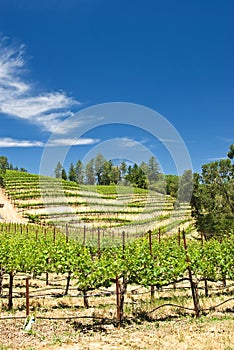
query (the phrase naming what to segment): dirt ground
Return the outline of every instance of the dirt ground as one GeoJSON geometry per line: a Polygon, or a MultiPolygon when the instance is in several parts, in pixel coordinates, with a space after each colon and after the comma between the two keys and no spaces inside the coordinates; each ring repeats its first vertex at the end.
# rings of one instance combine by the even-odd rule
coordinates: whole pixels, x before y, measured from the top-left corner
{"type": "Polygon", "coordinates": [[[3,189],[1,187],[0,190],[0,204],[4,204],[3,208],[0,208],[0,221],[7,222],[26,223],[28,220],[24,218],[18,213],[16,209],[13,205],[9,200],[5,194],[3,189]]]}
{"type": "MultiPolygon", "coordinates": [[[[225,294],[211,294],[210,298],[201,298],[201,306],[208,309],[212,306],[222,303],[217,309],[208,311],[198,319],[194,319],[194,312],[182,310],[169,306],[161,308],[151,313],[146,313],[150,310],[154,310],[158,303],[164,303],[172,295],[172,291],[157,292],[155,304],[151,304],[148,299],[148,294],[134,295],[134,299],[140,307],[134,310],[139,313],[134,313],[130,301],[133,296],[130,292],[126,296],[125,321],[119,330],[116,321],[116,314],[115,295],[89,297],[90,308],[85,309],[83,305],[83,298],[76,296],[75,285],[71,285],[71,294],[62,297],[56,296],[50,297],[55,291],[52,287],[52,282],[47,290],[44,285],[44,280],[31,280],[30,294],[35,296],[30,299],[30,314],[36,316],[36,320],[32,327],[32,330],[28,333],[23,330],[25,319],[25,297],[14,299],[14,309],[10,314],[6,309],[7,299],[2,297],[0,308],[0,350],[95,350],[131,350],[234,350],[234,307],[231,287],[225,294]],[[2,319],[5,317],[23,317],[20,319],[2,319]]],[[[186,296],[185,306],[192,307],[191,297],[187,298],[190,292],[177,289],[174,294],[181,297],[179,305],[186,296]]],[[[16,295],[24,292],[23,280],[16,280],[14,291],[16,295]]]]}
{"type": "Polygon", "coordinates": [[[78,321],[50,321],[38,320],[34,325],[32,334],[25,333],[22,329],[24,321],[1,321],[0,326],[0,349],[4,350],[8,349],[47,350],[90,350],[95,349],[112,350],[125,350],[130,349],[139,350],[143,349],[152,350],[219,350],[230,350],[234,349],[234,319],[223,318],[219,315],[214,315],[209,318],[202,318],[199,320],[178,318],[174,320],[147,322],[131,325],[127,325],[119,330],[112,325],[99,325],[95,327],[82,327],[78,321]]]}

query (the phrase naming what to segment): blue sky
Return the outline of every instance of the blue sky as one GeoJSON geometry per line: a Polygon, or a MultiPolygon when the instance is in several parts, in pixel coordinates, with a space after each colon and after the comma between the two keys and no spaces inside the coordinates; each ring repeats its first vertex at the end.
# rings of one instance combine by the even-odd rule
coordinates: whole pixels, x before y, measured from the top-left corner
{"type": "Polygon", "coordinates": [[[140,162],[153,154],[159,159],[162,170],[167,173],[176,173],[175,161],[166,148],[163,139],[156,139],[149,131],[124,124],[97,125],[91,123],[89,129],[76,141],[71,125],[63,121],[71,121],[78,111],[78,120],[83,109],[88,110],[91,106],[113,102],[123,102],[144,106],[161,114],[178,132],[191,158],[193,171],[200,171],[201,165],[226,155],[230,144],[234,142],[233,132],[234,126],[234,91],[233,87],[234,75],[234,3],[230,0],[219,1],[215,0],[177,0],[156,1],[122,0],[115,1],[109,0],[0,0],[0,116],[1,120],[0,135],[0,155],[7,156],[9,161],[34,173],[40,172],[40,165],[44,150],[52,136],[54,144],[49,146],[55,151],[61,146],[66,146],[65,166],[80,159],[87,159],[96,152],[108,150],[108,156],[116,157],[116,147],[120,157],[135,161],[136,154],[140,162]]]}

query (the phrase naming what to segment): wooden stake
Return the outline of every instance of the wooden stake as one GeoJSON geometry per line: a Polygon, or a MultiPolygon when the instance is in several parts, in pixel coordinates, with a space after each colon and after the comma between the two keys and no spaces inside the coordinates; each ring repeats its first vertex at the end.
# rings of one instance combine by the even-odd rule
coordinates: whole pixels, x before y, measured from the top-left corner
{"type": "MultiPolygon", "coordinates": [[[[150,230],[148,231],[149,239],[149,248],[151,257],[153,257],[152,246],[152,231],[150,230]]],[[[155,297],[155,289],[153,285],[151,285],[150,288],[151,301],[153,301],[155,297]]]]}
{"type": "Polygon", "coordinates": [[[124,257],[125,245],[125,231],[123,231],[122,234],[122,245],[123,255],[124,257]]]}
{"type": "Polygon", "coordinates": [[[99,258],[101,254],[101,250],[100,237],[100,229],[98,226],[98,254],[99,258]]]}
{"type": "Polygon", "coordinates": [[[29,277],[26,277],[26,317],[29,316],[30,311],[29,308],[29,277]]]}
{"type": "Polygon", "coordinates": [[[120,299],[119,286],[119,282],[118,275],[116,275],[116,297],[117,313],[118,329],[120,329],[121,316],[120,307],[120,299]]]}
{"type": "Polygon", "coordinates": [[[161,229],[159,227],[158,234],[158,241],[160,244],[161,240],[161,229]]]}
{"type": "Polygon", "coordinates": [[[56,238],[56,229],[54,225],[53,232],[53,241],[55,244],[56,238]]]}
{"type": "Polygon", "coordinates": [[[9,275],[9,289],[8,304],[8,311],[12,310],[13,308],[13,282],[14,276],[13,272],[10,272],[9,275]]]}
{"type": "MultiPolygon", "coordinates": [[[[209,294],[208,287],[208,283],[206,277],[204,280],[204,287],[205,295],[207,298],[209,294]]],[[[201,233],[201,244],[203,247],[204,243],[204,235],[202,231],[201,233]]]]}
{"type": "Polygon", "coordinates": [[[201,309],[200,307],[199,298],[197,290],[197,285],[193,280],[192,275],[190,257],[189,259],[188,252],[186,238],[184,228],[182,232],[184,246],[186,257],[187,263],[188,265],[187,270],[188,268],[189,277],[191,288],[194,305],[195,314],[196,318],[199,318],[201,309]]]}
{"type": "Polygon", "coordinates": [[[66,223],[66,243],[68,243],[69,239],[69,235],[68,226],[66,223]]]}

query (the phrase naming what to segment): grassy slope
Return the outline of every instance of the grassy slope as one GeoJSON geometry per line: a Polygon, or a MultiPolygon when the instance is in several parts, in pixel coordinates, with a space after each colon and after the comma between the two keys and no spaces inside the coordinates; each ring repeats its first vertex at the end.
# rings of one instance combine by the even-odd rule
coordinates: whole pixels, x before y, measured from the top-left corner
{"type": "Polygon", "coordinates": [[[21,212],[25,216],[35,221],[43,221],[63,225],[67,223],[77,226],[97,227],[107,228],[120,227],[120,229],[126,228],[130,232],[143,231],[150,229],[169,226],[170,230],[175,228],[182,223],[188,225],[191,223],[190,211],[189,206],[185,204],[177,211],[173,211],[173,199],[169,196],[164,195],[151,191],[135,188],[128,186],[92,186],[84,185],[80,186],[76,183],[57,179],[50,177],[41,177],[27,173],[12,171],[7,171],[5,178],[5,184],[6,192],[11,199],[21,212]]]}

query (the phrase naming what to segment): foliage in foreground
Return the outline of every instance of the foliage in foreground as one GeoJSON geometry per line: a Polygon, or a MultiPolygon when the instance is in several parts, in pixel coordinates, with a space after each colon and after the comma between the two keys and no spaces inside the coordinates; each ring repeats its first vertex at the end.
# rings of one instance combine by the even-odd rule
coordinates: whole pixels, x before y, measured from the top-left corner
{"type": "MultiPolygon", "coordinates": [[[[116,246],[99,249],[96,245],[84,246],[73,238],[68,241],[66,236],[59,232],[34,225],[20,225],[0,224],[0,271],[13,277],[17,272],[28,274],[39,275],[46,272],[48,273],[67,274],[71,277],[76,279],[78,289],[84,293],[102,286],[108,287],[115,281],[116,277],[124,279],[125,287],[131,283],[143,286],[154,286],[159,287],[170,284],[186,277],[188,264],[183,246],[178,244],[178,237],[165,238],[158,242],[157,238],[153,236],[152,245],[149,245],[148,235],[142,238],[136,239],[124,245],[120,244],[116,246]]],[[[226,279],[234,280],[234,239],[233,235],[221,242],[213,239],[203,243],[193,240],[188,242],[188,251],[192,273],[198,283],[204,279],[215,281],[226,279]]]]}

